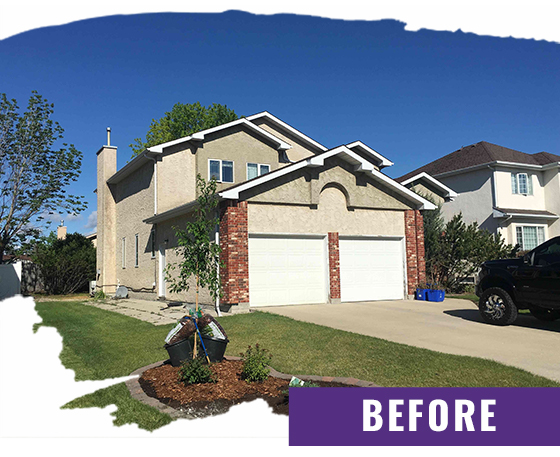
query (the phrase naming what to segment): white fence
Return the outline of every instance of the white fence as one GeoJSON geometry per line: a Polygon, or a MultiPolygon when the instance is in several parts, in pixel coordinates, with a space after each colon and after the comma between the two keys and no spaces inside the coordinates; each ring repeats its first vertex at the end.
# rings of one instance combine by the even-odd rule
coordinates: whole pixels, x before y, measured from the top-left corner
{"type": "Polygon", "coordinates": [[[0,264],[0,300],[8,298],[21,293],[22,261],[11,264],[0,264]]]}

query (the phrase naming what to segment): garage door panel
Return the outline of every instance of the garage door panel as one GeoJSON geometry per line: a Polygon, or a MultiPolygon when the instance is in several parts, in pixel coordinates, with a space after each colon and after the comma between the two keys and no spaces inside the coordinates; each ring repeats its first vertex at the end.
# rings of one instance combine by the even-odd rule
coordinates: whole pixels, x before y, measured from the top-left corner
{"type": "Polygon", "coordinates": [[[326,259],[324,238],[257,236],[249,236],[249,292],[251,306],[262,306],[313,303],[326,303],[326,259]]]}
{"type": "Polygon", "coordinates": [[[404,298],[404,269],[402,241],[398,239],[373,239],[364,238],[360,239],[339,239],[339,245],[340,259],[341,301],[356,301],[398,299],[404,298]]]}

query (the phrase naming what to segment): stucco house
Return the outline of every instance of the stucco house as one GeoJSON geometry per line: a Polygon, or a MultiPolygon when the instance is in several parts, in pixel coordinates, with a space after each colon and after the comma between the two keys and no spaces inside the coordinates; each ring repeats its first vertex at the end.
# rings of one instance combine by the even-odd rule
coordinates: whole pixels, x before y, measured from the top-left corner
{"type": "MultiPolygon", "coordinates": [[[[205,179],[216,178],[218,182],[220,224],[214,238],[221,246],[224,266],[219,273],[223,287],[222,307],[275,305],[391,299],[401,299],[412,294],[418,282],[425,280],[422,210],[435,209],[434,205],[381,172],[393,162],[359,141],[329,149],[266,111],[173,141],[149,148],[117,171],[116,148],[109,143],[97,152],[97,286],[111,294],[117,285],[127,286],[132,297],[193,301],[194,291],[171,295],[164,273],[166,264],[177,261],[174,227],[183,225],[197,204],[196,174],[200,173],[205,179]]],[[[203,303],[213,304],[206,290],[201,297],[203,303]]]]}
{"type": "Polygon", "coordinates": [[[461,212],[466,223],[478,222],[479,226],[493,233],[500,233],[508,244],[519,244],[522,250],[530,250],[550,238],[560,235],[560,156],[545,152],[529,154],[483,141],[462,148],[400,177],[396,180],[412,190],[430,193],[442,206],[442,213],[446,220],[461,212]]]}

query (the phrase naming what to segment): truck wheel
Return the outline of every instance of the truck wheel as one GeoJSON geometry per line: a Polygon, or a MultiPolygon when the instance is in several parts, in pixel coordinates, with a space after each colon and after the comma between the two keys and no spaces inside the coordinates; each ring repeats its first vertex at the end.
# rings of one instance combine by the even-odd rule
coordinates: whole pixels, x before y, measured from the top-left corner
{"type": "Polygon", "coordinates": [[[484,321],[491,324],[504,326],[513,323],[517,317],[518,313],[517,308],[508,292],[498,287],[494,287],[485,290],[480,297],[479,302],[479,311],[484,321]]]}
{"type": "Polygon", "coordinates": [[[560,310],[553,310],[544,308],[536,307],[532,307],[530,310],[531,314],[536,318],[542,321],[554,321],[560,318],[560,310]]]}

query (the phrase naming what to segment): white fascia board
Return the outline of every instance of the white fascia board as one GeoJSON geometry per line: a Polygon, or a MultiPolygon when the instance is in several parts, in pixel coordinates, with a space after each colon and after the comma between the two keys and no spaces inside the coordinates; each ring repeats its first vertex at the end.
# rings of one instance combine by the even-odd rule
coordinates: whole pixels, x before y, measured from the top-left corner
{"type": "Polygon", "coordinates": [[[425,172],[420,173],[406,180],[401,183],[404,187],[408,184],[421,179],[425,179],[433,185],[443,191],[447,193],[446,197],[454,198],[459,195],[454,191],[442,183],[425,172]]]}
{"type": "Polygon", "coordinates": [[[298,130],[274,116],[267,111],[263,111],[263,112],[252,115],[245,118],[251,121],[259,118],[264,117],[288,131],[297,136],[303,140],[324,151],[328,151],[328,148],[307,136],[298,130]]]}
{"type": "Polygon", "coordinates": [[[149,160],[147,154],[148,150],[147,150],[137,156],[119,170],[107,180],[107,184],[112,184],[117,183],[125,177],[143,165],[149,160]]]}
{"type": "Polygon", "coordinates": [[[355,166],[355,170],[371,174],[376,179],[382,182],[402,195],[416,202],[420,207],[417,209],[428,210],[432,210],[436,209],[436,205],[421,197],[375,169],[374,165],[345,146],[341,146],[334,149],[294,164],[287,166],[229,190],[218,193],[220,197],[226,199],[239,199],[239,194],[246,190],[285,175],[294,171],[307,167],[316,167],[323,166],[326,159],[339,154],[346,156],[346,159],[355,166]]]}
{"type": "Polygon", "coordinates": [[[151,147],[148,150],[155,153],[162,153],[164,149],[174,145],[193,140],[196,141],[203,141],[206,135],[242,124],[253,130],[258,134],[270,140],[277,145],[277,150],[285,150],[290,149],[293,147],[272,134],[252,123],[245,118],[243,118],[208,129],[204,130],[182,138],[151,147]]]}
{"type": "Polygon", "coordinates": [[[351,149],[357,146],[380,161],[380,168],[392,166],[395,164],[389,160],[373,149],[362,142],[358,140],[345,146],[351,149]]]}
{"type": "Polygon", "coordinates": [[[525,168],[533,170],[540,170],[544,167],[542,165],[538,165],[521,163],[502,161],[496,161],[494,162],[496,166],[501,166],[507,168],[514,168],[518,169],[521,168],[525,168]]]}

